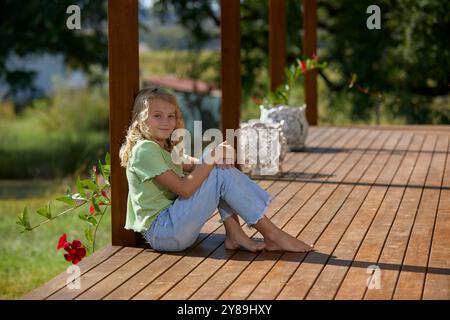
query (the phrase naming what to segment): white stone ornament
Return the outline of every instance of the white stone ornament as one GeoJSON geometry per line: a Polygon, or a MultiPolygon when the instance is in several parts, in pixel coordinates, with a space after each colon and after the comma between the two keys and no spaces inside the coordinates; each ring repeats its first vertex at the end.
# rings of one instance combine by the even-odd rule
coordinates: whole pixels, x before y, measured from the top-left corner
{"type": "Polygon", "coordinates": [[[241,168],[244,172],[254,175],[274,175],[279,174],[282,170],[281,165],[287,151],[286,139],[281,128],[282,124],[270,123],[262,122],[258,120],[251,120],[247,123],[242,123],[237,135],[238,139],[237,152],[238,157],[237,162],[242,165],[241,168]]]}
{"type": "Polygon", "coordinates": [[[298,151],[304,149],[309,127],[306,117],[306,104],[300,107],[280,105],[272,108],[265,108],[262,104],[260,107],[261,114],[259,119],[263,122],[272,123],[282,123],[283,120],[282,130],[287,142],[288,149],[291,151],[298,151]]]}

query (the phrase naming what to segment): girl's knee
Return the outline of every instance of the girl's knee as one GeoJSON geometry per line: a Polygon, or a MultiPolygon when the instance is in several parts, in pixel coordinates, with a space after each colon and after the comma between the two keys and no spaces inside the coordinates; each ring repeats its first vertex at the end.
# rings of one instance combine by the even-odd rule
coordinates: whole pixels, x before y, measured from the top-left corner
{"type": "Polygon", "coordinates": [[[193,246],[198,238],[198,233],[196,236],[192,237],[190,237],[187,239],[180,241],[179,251],[183,251],[190,248],[192,246],[193,246]]]}

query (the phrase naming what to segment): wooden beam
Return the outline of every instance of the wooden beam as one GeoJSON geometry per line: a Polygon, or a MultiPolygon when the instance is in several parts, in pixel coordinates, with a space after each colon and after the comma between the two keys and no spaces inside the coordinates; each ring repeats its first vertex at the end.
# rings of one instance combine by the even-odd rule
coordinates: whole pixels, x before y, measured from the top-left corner
{"type": "Polygon", "coordinates": [[[240,118],[241,88],[240,65],[240,0],[221,0],[221,93],[221,129],[225,140],[225,129],[235,129],[239,128],[240,118]]]}
{"type": "MultiPolygon", "coordinates": [[[[303,18],[304,40],[303,46],[305,58],[311,58],[314,53],[316,53],[317,43],[317,4],[316,0],[303,0],[303,18]]],[[[307,120],[310,125],[317,125],[318,121],[317,102],[317,70],[309,70],[305,76],[305,88],[306,112],[307,120]]]]}
{"type": "Polygon", "coordinates": [[[270,80],[270,89],[273,91],[284,82],[284,72],[286,61],[286,9],[285,0],[269,0],[269,58],[270,80]]]}
{"type": "Polygon", "coordinates": [[[140,241],[137,233],[125,230],[126,212],[128,188],[125,170],[120,165],[119,150],[131,117],[131,113],[135,95],[139,89],[139,63],[138,40],[138,0],[108,0],[108,41],[109,73],[109,94],[110,114],[109,123],[111,166],[111,185],[112,245],[127,246],[134,246],[140,241]]]}

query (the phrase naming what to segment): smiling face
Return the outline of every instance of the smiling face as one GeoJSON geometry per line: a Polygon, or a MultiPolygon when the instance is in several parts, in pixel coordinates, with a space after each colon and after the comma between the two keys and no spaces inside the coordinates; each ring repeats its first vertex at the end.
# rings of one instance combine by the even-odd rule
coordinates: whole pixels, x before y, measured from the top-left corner
{"type": "Polygon", "coordinates": [[[171,135],[176,125],[176,107],[172,104],[164,100],[160,99],[153,99],[150,103],[148,117],[146,123],[150,130],[154,139],[159,143],[164,143],[171,135]]]}

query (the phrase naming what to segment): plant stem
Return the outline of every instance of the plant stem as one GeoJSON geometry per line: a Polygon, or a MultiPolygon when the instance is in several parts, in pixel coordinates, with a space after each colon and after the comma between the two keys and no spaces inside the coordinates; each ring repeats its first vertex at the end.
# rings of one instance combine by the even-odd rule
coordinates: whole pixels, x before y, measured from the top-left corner
{"type": "Polygon", "coordinates": [[[36,228],[41,226],[59,217],[60,216],[65,214],[82,206],[86,204],[88,201],[85,202],[70,208],[60,213],[55,216],[40,223],[34,226],[27,230],[27,231],[31,231],[36,228]]]}
{"type": "Polygon", "coordinates": [[[92,252],[95,252],[95,248],[96,234],[101,221],[107,209],[107,206],[105,206],[105,207],[96,226],[94,231],[93,240],[93,245],[92,252]]]}

